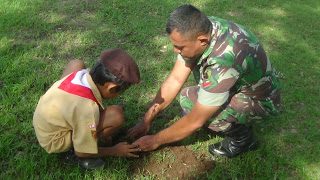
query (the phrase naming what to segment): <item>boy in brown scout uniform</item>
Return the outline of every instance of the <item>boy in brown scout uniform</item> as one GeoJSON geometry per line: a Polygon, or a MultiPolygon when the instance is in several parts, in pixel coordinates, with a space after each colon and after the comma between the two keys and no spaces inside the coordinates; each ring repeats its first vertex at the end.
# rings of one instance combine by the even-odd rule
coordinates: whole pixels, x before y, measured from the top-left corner
{"type": "Polygon", "coordinates": [[[72,163],[77,164],[86,169],[98,169],[105,164],[99,157],[113,156],[128,157],[139,157],[133,152],[140,151],[139,147],[122,142],[114,146],[110,147],[112,139],[111,136],[124,122],[124,113],[122,107],[118,106],[110,106],[105,109],[102,104],[102,99],[109,99],[118,96],[132,85],[140,83],[140,75],[139,70],[135,62],[125,51],[118,49],[109,49],[101,53],[100,59],[90,71],[86,69],[84,63],[78,60],[71,61],[66,68],[60,80],[54,83],[53,85],[41,98],[34,113],[33,122],[34,128],[40,145],[49,153],[61,153],[66,161],[72,163]]]}

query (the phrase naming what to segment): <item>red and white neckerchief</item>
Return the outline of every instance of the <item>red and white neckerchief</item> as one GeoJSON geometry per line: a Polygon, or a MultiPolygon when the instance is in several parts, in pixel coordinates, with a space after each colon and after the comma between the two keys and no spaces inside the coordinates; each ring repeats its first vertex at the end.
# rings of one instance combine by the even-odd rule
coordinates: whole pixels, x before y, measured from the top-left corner
{"type": "Polygon", "coordinates": [[[101,107],[100,103],[97,100],[94,95],[86,77],[86,76],[88,73],[88,71],[84,69],[85,70],[76,71],[71,74],[62,82],[58,88],[69,93],[95,101],[99,107],[101,107]]]}

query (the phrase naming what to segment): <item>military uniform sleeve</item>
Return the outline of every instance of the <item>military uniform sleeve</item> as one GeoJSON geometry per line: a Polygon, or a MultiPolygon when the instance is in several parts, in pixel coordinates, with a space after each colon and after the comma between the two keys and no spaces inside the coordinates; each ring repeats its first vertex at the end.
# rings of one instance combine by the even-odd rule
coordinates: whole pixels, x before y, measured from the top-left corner
{"type": "Polygon", "coordinates": [[[198,85],[200,85],[200,89],[198,95],[198,102],[203,105],[210,106],[220,106],[224,104],[228,99],[230,90],[237,80],[239,76],[239,73],[235,68],[227,66],[221,66],[217,64],[213,64],[205,68],[203,73],[202,74],[202,83],[198,85]]]}

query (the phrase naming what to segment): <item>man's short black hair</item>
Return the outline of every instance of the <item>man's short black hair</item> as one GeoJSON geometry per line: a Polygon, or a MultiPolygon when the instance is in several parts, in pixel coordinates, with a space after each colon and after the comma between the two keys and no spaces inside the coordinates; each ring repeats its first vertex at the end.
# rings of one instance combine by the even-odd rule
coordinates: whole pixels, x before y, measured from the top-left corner
{"type": "Polygon", "coordinates": [[[212,25],[210,21],[207,16],[198,9],[191,5],[187,4],[178,7],[172,12],[167,22],[166,28],[167,34],[168,32],[169,36],[176,27],[178,31],[181,35],[184,35],[190,38],[190,39],[195,38],[202,34],[208,34],[212,29],[212,25]]]}
{"type": "Polygon", "coordinates": [[[100,61],[96,63],[89,72],[94,82],[95,83],[103,86],[106,82],[112,82],[116,84],[117,84],[116,90],[119,91],[120,91],[129,87],[131,84],[122,80],[111,73],[107,67],[100,61]]]}

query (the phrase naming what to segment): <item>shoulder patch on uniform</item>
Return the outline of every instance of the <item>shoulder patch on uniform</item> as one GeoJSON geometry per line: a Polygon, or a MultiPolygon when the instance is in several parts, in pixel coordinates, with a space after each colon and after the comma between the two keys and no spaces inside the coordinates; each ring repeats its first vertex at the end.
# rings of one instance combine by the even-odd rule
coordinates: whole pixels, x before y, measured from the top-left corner
{"type": "Polygon", "coordinates": [[[88,126],[89,130],[90,128],[91,134],[94,140],[98,139],[97,138],[97,134],[96,129],[97,125],[94,123],[89,123],[88,126]]]}
{"type": "Polygon", "coordinates": [[[212,72],[211,68],[207,68],[203,74],[203,85],[202,83],[203,87],[206,87],[210,85],[211,84],[210,80],[209,80],[212,74],[212,72]]]}
{"type": "Polygon", "coordinates": [[[95,128],[96,128],[96,124],[89,124],[88,126],[90,129],[95,128]]]}

